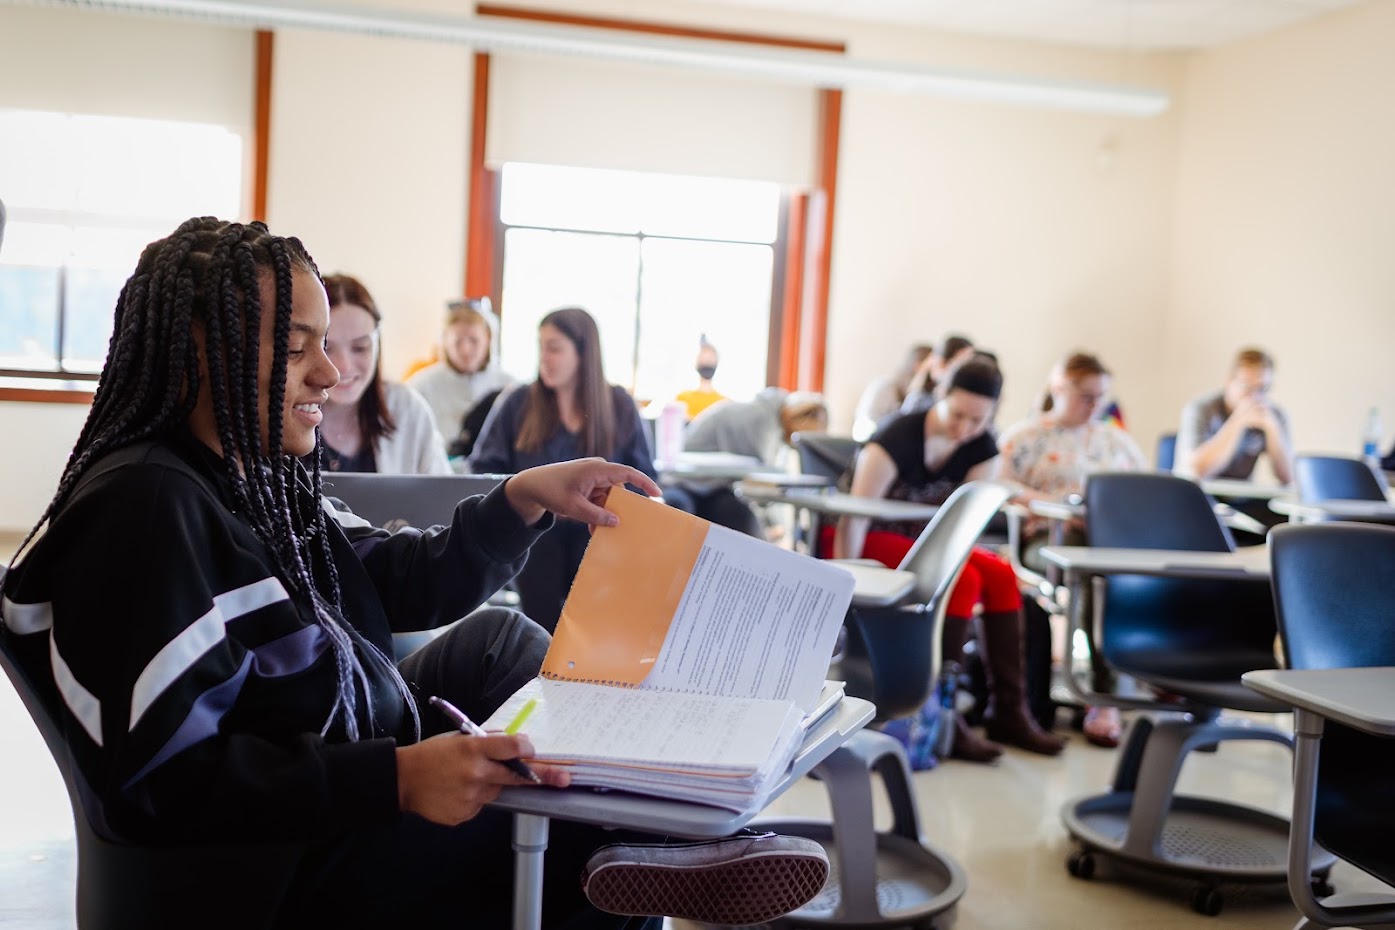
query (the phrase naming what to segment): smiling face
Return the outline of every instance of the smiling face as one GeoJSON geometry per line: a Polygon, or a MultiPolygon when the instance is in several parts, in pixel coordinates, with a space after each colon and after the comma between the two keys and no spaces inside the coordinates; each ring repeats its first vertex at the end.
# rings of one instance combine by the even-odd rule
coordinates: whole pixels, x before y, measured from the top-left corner
{"type": "Polygon", "coordinates": [[[580,363],[580,356],[576,346],[560,329],[549,324],[545,324],[539,327],[539,378],[546,387],[559,392],[574,390],[577,386],[580,363]]]}
{"type": "Polygon", "coordinates": [[[988,397],[957,388],[949,391],[947,395],[935,405],[934,410],[943,434],[958,445],[975,438],[986,430],[992,418],[997,402],[988,397]]]}
{"type": "Polygon", "coordinates": [[[326,347],[329,357],[339,372],[340,379],[330,396],[330,403],[337,405],[356,406],[372,382],[377,369],[379,346],[378,325],[370,312],[359,304],[345,303],[333,308],[329,315],[329,329],[326,347]]]}
{"type": "Polygon", "coordinates": [[[490,346],[490,332],[488,326],[477,320],[468,322],[463,321],[451,324],[445,329],[442,339],[443,350],[447,362],[455,371],[463,373],[476,373],[484,367],[490,346]]]}
{"type": "MultiPolygon", "coordinates": [[[[321,407],[340,376],[323,348],[329,321],[329,311],[326,293],[317,276],[307,268],[296,268],[292,274],[292,305],[285,389],[280,413],[282,421],[282,453],[300,457],[315,450],[316,431],[322,418],[321,407]]],[[[261,314],[258,356],[258,424],[262,450],[270,447],[270,387],[275,349],[275,318],[276,298],[274,277],[263,272],[260,279],[261,314]]],[[[207,371],[206,357],[201,357],[200,397],[187,422],[191,432],[206,445],[221,454],[222,450],[207,371]]],[[[206,339],[201,329],[195,328],[194,339],[202,346],[206,339]]]]}

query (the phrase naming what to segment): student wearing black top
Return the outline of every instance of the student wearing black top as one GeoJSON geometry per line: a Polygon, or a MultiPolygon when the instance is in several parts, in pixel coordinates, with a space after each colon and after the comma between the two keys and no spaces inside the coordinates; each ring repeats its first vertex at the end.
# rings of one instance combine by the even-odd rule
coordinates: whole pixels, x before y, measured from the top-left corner
{"type": "MultiPolygon", "coordinates": [[[[903,415],[884,426],[864,445],[855,464],[850,491],[853,495],[940,504],[963,482],[996,477],[999,464],[997,444],[989,431],[1003,379],[994,362],[974,357],[951,371],[944,396],[925,412],[903,415]]],[[[1022,603],[1014,572],[1004,559],[985,549],[975,547],[951,594],[944,625],[943,661],[960,660],[976,605],[983,604],[981,643],[992,695],[986,716],[989,740],[978,738],[957,715],[953,755],[973,761],[990,762],[1002,753],[994,739],[1038,753],[1055,754],[1064,747],[1063,741],[1041,729],[1026,706],[1022,603]]],[[[868,518],[844,517],[838,523],[832,554],[839,558],[872,557],[894,568],[909,550],[925,524],[886,523],[869,532],[868,518]]]]}
{"type": "MultiPolygon", "coordinates": [[[[486,495],[460,501],[448,526],[388,534],[346,514],[331,518],[320,489],[321,409],[340,375],[325,352],[330,306],[315,265],[298,240],[272,236],[264,226],[198,218],[146,248],[117,302],[110,351],[86,422],[51,501],[2,584],[0,638],[57,705],[66,744],[86,790],[80,801],[95,831],[112,842],[146,846],[283,843],[295,861],[284,865],[286,892],[267,924],[277,927],[506,927],[511,906],[510,816],[485,805],[521,778],[501,762],[532,755],[525,733],[463,737],[445,716],[419,707],[409,682],[483,720],[539,669],[549,638],[523,614],[498,608],[479,611],[397,665],[391,661],[391,631],[440,627],[470,612],[515,572],[556,515],[591,524],[614,524],[600,505],[610,488],[626,482],[657,494],[651,479],[630,467],[592,458],[520,472],[486,495]]],[[[761,896],[763,921],[813,897],[827,869],[790,899],[775,900],[768,869],[717,870],[712,855],[741,867],[771,842],[741,837],[696,850],[666,849],[672,865],[643,873],[669,887],[635,911],[727,924],[725,900],[761,896]]],[[[591,908],[575,879],[587,855],[614,835],[573,823],[553,827],[543,911],[548,927],[635,927],[591,908]]],[[[249,876],[227,866],[212,873],[182,925],[221,929],[232,922],[219,900],[246,893],[249,876]]],[[[538,763],[533,770],[550,786],[569,783],[563,768],[538,763]]],[[[777,857],[823,855],[797,849],[798,838],[776,838],[777,857]]]]}

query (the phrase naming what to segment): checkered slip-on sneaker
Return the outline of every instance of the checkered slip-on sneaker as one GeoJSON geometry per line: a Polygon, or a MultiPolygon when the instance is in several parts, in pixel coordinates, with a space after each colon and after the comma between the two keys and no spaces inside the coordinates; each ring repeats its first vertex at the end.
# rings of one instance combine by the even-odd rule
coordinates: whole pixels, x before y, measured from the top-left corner
{"type": "Polygon", "coordinates": [[[623,915],[671,917],[731,926],[744,926],[772,920],[807,903],[823,888],[829,873],[829,860],[820,844],[807,838],[765,834],[742,835],[704,842],[667,845],[612,845],[601,848],[588,861],[581,879],[589,902],[603,911],[623,915]]]}

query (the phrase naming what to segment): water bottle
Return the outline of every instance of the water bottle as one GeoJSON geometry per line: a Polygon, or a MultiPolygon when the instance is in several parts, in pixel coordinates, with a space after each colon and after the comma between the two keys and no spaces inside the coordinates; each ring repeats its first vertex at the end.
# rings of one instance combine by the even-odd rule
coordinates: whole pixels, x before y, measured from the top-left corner
{"type": "Polygon", "coordinates": [[[664,405],[655,424],[656,464],[662,468],[675,466],[682,450],[685,424],[685,407],[676,401],[670,401],[664,405]]]}
{"type": "Polygon", "coordinates": [[[1362,456],[1365,461],[1374,468],[1379,468],[1381,457],[1379,448],[1382,438],[1382,427],[1378,407],[1372,406],[1368,412],[1363,433],[1362,456]]]}
{"type": "Polygon", "coordinates": [[[960,665],[952,660],[943,663],[936,691],[940,708],[938,726],[935,743],[935,753],[940,759],[948,758],[951,751],[955,732],[956,696],[960,671],[960,665]]]}

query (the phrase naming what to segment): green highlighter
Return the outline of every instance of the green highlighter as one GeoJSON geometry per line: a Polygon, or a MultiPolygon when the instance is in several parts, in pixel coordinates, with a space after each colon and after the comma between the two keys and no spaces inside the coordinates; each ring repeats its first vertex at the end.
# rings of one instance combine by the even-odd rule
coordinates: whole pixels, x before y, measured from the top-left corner
{"type": "Polygon", "coordinates": [[[525,703],[518,713],[505,728],[505,733],[509,735],[514,735],[520,731],[534,710],[538,702],[536,698],[532,698],[525,703]]]}

